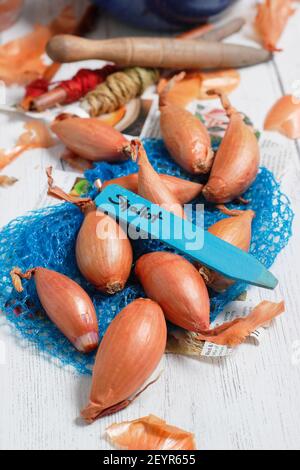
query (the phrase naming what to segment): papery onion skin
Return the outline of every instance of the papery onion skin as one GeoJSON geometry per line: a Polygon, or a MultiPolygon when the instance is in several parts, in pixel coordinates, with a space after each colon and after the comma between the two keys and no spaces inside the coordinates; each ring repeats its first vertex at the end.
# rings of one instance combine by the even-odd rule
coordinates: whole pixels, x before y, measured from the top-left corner
{"type": "Polygon", "coordinates": [[[150,415],[136,420],[113,424],[107,428],[106,432],[111,442],[120,449],[125,450],[196,450],[196,445],[194,435],[174,426],[169,425],[164,421],[154,415],[150,415]]]}
{"type": "Polygon", "coordinates": [[[99,290],[105,293],[113,294],[123,289],[130,274],[133,259],[132,248],[129,239],[121,227],[109,216],[95,210],[89,210],[86,215],[77,237],[76,244],[76,258],[79,269],[84,277],[99,290]]]}
{"type": "MultiPolygon", "coordinates": [[[[184,204],[191,201],[201,194],[203,187],[203,185],[199,183],[187,180],[170,175],[164,174],[158,174],[163,181],[167,187],[174,195],[180,204],[184,204]]],[[[106,181],[101,185],[101,189],[103,190],[108,186],[112,184],[117,184],[133,192],[138,193],[138,173],[134,173],[122,177],[116,178],[106,181]]]]}
{"type": "Polygon", "coordinates": [[[44,122],[36,120],[31,120],[25,123],[24,126],[25,131],[18,137],[15,147],[11,152],[7,152],[0,148],[0,170],[13,161],[24,152],[31,149],[40,148],[49,148],[55,145],[55,141],[51,136],[48,128],[44,122]]]}
{"type": "Polygon", "coordinates": [[[206,341],[221,345],[225,345],[231,347],[237,346],[246,340],[247,337],[258,328],[267,324],[274,318],[283,313],[285,309],[285,305],[283,301],[278,303],[267,301],[263,301],[255,307],[247,317],[239,318],[227,323],[225,323],[209,331],[198,335],[198,340],[206,341]]]}
{"type": "Polygon", "coordinates": [[[221,91],[228,94],[238,87],[240,83],[240,74],[238,70],[234,69],[227,69],[223,70],[219,70],[208,72],[200,72],[199,76],[201,79],[201,84],[199,92],[198,99],[204,100],[213,99],[217,97],[208,93],[209,90],[214,89],[223,90],[221,91]]]}
{"type": "Polygon", "coordinates": [[[165,351],[167,332],[166,324],[163,312],[158,304],[148,299],[137,299],[122,310],[112,322],[106,332],[98,350],[95,363],[89,404],[81,413],[82,417],[89,423],[100,417],[114,413],[130,404],[130,397],[140,389],[157,367],[165,351]]]}
{"type": "MultiPolygon", "coordinates": [[[[208,232],[229,243],[247,252],[249,251],[251,240],[251,226],[253,218],[256,214],[251,210],[240,211],[240,214],[233,217],[226,218],[219,221],[208,228],[208,232]]],[[[217,292],[222,292],[235,283],[236,282],[223,276],[215,271],[203,266],[201,266],[199,270],[205,281],[208,286],[217,292]]]]}
{"type": "MultiPolygon", "coordinates": [[[[187,72],[184,79],[174,84],[173,88],[168,92],[167,97],[168,103],[184,107],[190,102],[195,99],[206,100],[215,99],[216,97],[208,93],[209,90],[214,89],[222,90],[225,93],[230,93],[240,85],[240,73],[235,69],[225,69],[223,70],[218,70],[205,72],[203,71],[199,72],[195,71],[187,72]]],[[[162,92],[167,83],[167,78],[161,78],[157,87],[158,95],[162,92]]]]}
{"type": "Polygon", "coordinates": [[[196,268],[189,262],[179,255],[167,252],[160,251],[146,254],[139,258],[136,265],[135,272],[145,291],[148,297],[159,303],[162,308],[167,319],[174,324],[188,330],[198,332],[207,330],[209,326],[209,318],[210,306],[208,292],[205,283],[196,268]]]}
{"type": "Polygon", "coordinates": [[[40,267],[36,267],[23,275],[19,273],[17,269],[12,271],[12,278],[16,277],[30,278],[33,274],[35,281],[38,297],[49,318],[80,352],[88,353],[97,348],[99,341],[97,316],[92,301],[88,295],[76,282],[64,275],[55,271],[40,267]]]}
{"type": "Polygon", "coordinates": [[[207,183],[203,190],[203,195],[209,202],[218,203],[227,203],[241,196],[250,186],[255,179],[259,168],[260,154],[258,142],[254,132],[244,121],[243,116],[230,105],[226,96],[220,93],[222,103],[230,118],[229,124],[224,137],[216,154],[209,178],[207,183]]]}
{"type": "MultiPolygon", "coordinates": [[[[167,93],[166,99],[169,101],[167,102],[180,107],[183,108],[189,104],[190,102],[199,98],[199,93],[201,81],[201,78],[198,73],[193,73],[186,74],[184,79],[174,84],[171,90],[167,93]]],[[[168,82],[166,78],[161,78],[156,91],[160,94],[167,85],[168,82]]]]}
{"type": "Polygon", "coordinates": [[[264,0],[264,3],[257,3],[257,15],[255,21],[256,28],[261,36],[265,49],[272,51],[280,51],[277,47],[277,43],[287,23],[290,16],[293,15],[295,10],[292,7],[292,0],[264,0]]]}
{"type": "Polygon", "coordinates": [[[268,113],[264,125],[264,130],[277,131],[291,139],[296,139],[300,138],[300,99],[292,96],[293,95],[287,95],[280,98],[272,107],[268,113]]]}
{"type": "Polygon", "coordinates": [[[51,124],[51,129],[66,146],[69,149],[75,154],[90,161],[104,161],[115,162],[128,159],[130,155],[129,148],[129,142],[121,133],[111,126],[96,118],[89,118],[69,117],[63,120],[56,120],[51,124]]]}
{"type": "MultiPolygon", "coordinates": [[[[48,25],[34,25],[33,30],[25,35],[12,40],[0,46],[0,80],[4,80],[7,85],[16,84],[21,85],[25,85],[38,78],[42,77],[47,78],[47,74],[52,66],[48,66],[43,59],[47,42],[55,35],[60,34],[73,34],[79,25],[76,13],[72,5],[68,5],[61,10],[58,16],[51,21],[48,25]]],[[[6,0],[5,3],[11,4],[12,0],[6,0]]],[[[0,9],[4,2],[1,0],[0,9]]]]}

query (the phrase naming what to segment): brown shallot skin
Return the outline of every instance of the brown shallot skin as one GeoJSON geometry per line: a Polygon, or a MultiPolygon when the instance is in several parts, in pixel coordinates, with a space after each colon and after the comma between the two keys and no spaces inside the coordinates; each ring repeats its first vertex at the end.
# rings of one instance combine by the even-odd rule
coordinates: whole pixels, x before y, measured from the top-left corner
{"type": "MultiPolygon", "coordinates": [[[[237,247],[244,251],[248,252],[250,248],[252,231],[251,229],[252,221],[256,214],[251,210],[247,210],[245,211],[236,211],[237,215],[223,219],[214,224],[208,228],[208,232],[237,247]]],[[[208,268],[201,266],[199,270],[205,281],[208,286],[217,292],[222,292],[234,284],[234,281],[229,279],[214,271],[208,268]]]]}
{"type": "Polygon", "coordinates": [[[74,281],[61,273],[41,267],[36,267],[23,276],[19,274],[17,270],[12,270],[12,277],[17,276],[29,278],[33,275],[35,281],[38,297],[49,318],[80,352],[88,353],[97,348],[99,343],[97,316],[92,301],[86,292],[74,281]]]}
{"type": "Polygon", "coordinates": [[[168,424],[154,415],[150,415],[136,420],[118,423],[113,424],[106,429],[106,433],[111,443],[121,450],[196,450],[197,448],[194,435],[174,426],[168,424]]]}
{"type": "Polygon", "coordinates": [[[186,218],[183,207],[176,198],[174,194],[170,191],[159,175],[154,169],[149,161],[145,150],[142,144],[139,140],[132,140],[131,144],[132,152],[135,156],[134,157],[137,161],[139,167],[138,176],[138,194],[148,200],[163,207],[166,210],[182,218],[186,218]]]}
{"type": "MultiPolygon", "coordinates": [[[[205,174],[209,172],[213,162],[214,154],[211,148],[211,140],[208,131],[202,122],[195,116],[187,110],[167,100],[167,90],[165,89],[160,96],[160,127],[163,140],[168,150],[174,161],[189,173],[194,174],[205,174]]],[[[178,79],[180,80],[181,74],[178,79]]]]}
{"type": "Polygon", "coordinates": [[[167,335],[166,323],[162,309],[158,304],[148,299],[137,299],[122,310],[111,323],[106,332],[97,353],[94,369],[89,404],[81,413],[82,417],[89,423],[101,417],[112,414],[128,406],[137,395],[133,397],[139,390],[157,367],[165,351],[167,335]]]}
{"type": "Polygon", "coordinates": [[[65,146],[75,154],[90,161],[104,161],[115,162],[125,160],[130,157],[130,149],[128,140],[118,131],[115,128],[96,118],[82,118],[70,115],[62,115],[51,124],[51,129],[64,144],[65,146]]]}
{"type": "Polygon", "coordinates": [[[285,303],[282,301],[278,303],[267,301],[263,301],[254,308],[247,317],[241,318],[236,318],[235,320],[225,323],[210,330],[204,333],[200,333],[198,336],[198,340],[211,342],[216,344],[229,346],[230,347],[235,347],[244,342],[249,335],[259,328],[269,324],[273,319],[282,314],[285,310],[285,303]]]}
{"type": "MultiPolygon", "coordinates": [[[[209,178],[207,183],[203,190],[203,194],[207,201],[215,203],[226,203],[232,201],[242,195],[249,187],[255,179],[259,170],[260,154],[258,141],[253,130],[245,123],[242,115],[231,106],[225,94],[220,93],[222,104],[230,119],[228,127],[215,157],[209,178]]],[[[212,93],[218,93],[217,91],[212,93]]]]}
{"type": "Polygon", "coordinates": [[[132,248],[129,240],[127,236],[120,226],[109,216],[93,208],[94,209],[86,211],[84,221],[77,236],[76,245],[76,256],[77,264],[83,276],[100,291],[109,294],[113,294],[123,289],[130,274],[133,259],[132,248]]]}
{"type": "Polygon", "coordinates": [[[207,288],[202,278],[196,268],[189,262],[179,255],[167,252],[154,252],[142,256],[137,262],[135,272],[145,291],[148,297],[159,303],[162,308],[167,319],[174,324],[190,331],[199,332],[209,329],[209,320],[210,306],[207,288]]]}
{"type": "MultiPolygon", "coordinates": [[[[187,180],[170,175],[164,174],[159,174],[159,176],[167,187],[174,195],[180,204],[184,204],[190,202],[201,194],[203,187],[203,185],[199,183],[187,180]]],[[[114,179],[104,182],[101,186],[102,191],[108,186],[112,184],[117,184],[133,192],[138,193],[138,174],[134,173],[114,179]]]]}

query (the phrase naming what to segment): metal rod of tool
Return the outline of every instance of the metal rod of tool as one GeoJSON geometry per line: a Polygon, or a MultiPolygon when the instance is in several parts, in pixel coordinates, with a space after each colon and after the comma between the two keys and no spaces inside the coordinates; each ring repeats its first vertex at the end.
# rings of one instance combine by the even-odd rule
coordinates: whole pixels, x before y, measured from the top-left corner
{"type": "Polygon", "coordinates": [[[217,69],[229,67],[244,67],[267,61],[271,58],[271,54],[266,50],[232,44],[225,44],[217,42],[209,42],[201,40],[182,40],[174,38],[129,37],[105,40],[93,40],[81,38],[70,35],[58,35],[51,39],[47,46],[47,52],[51,59],[58,62],[72,62],[82,60],[97,59],[111,61],[123,67],[130,66],[155,67],[179,69],[217,69]]]}

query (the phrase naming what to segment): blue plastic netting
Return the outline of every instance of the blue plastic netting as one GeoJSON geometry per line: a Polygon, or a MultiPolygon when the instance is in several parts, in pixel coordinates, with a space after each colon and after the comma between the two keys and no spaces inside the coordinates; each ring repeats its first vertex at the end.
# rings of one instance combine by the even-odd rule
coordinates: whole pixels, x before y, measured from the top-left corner
{"type": "MultiPolygon", "coordinates": [[[[82,278],[77,268],[74,253],[76,236],[82,221],[82,216],[79,210],[70,204],[65,203],[61,205],[40,210],[14,220],[0,232],[0,309],[23,337],[36,344],[39,348],[65,365],[72,366],[79,372],[84,374],[89,373],[94,361],[94,354],[86,355],[78,353],[68,341],[47,318],[38,300],[33,280],[24,282],[24,293],[18,294],[12,290],[9,273],[12,267],[18,266],[24,270],[37,266],[42,266],[59,271],[74,279],[86,289],[93,299],[99,319],[100,329],[102,336],[111,321],[120,310],[134,299],[144,295],[141,288],[132,277],[124,291],[111,297],[100,294],[82,278]]],[[[252,202],[247,206],[256,212],[256,217],[253,222],[253,235],[250,252],[269,268],[278,254],[287,243],[291,235],[293,215],[288,199],[281,191],[271,172],[265,168],[261,168],[256,180],[244,196],[252,202]]],[[[148,139],[144,141],[149,158],[157,171],[190,179],[189,175],[179,168],[170,158],[162,141],[148,139]]],[[[99,163],[85,174],[91,183],[98,177],[103,181],[137,171],[137,165],[131,161],[120,164],[99,163]]],[[[237,283],[224,294],[215,294],[211,292],[211,318],[214,319],[227,303],[235,298],[247,288],[244,283],[237,283]]],[[[150,250],[167,248],[154,241],[140,241],[134,243],[135,258],[150,250]]],[[[225,216],[212,206],[205,204],[205,224],[206,228],[225,216]]]]}

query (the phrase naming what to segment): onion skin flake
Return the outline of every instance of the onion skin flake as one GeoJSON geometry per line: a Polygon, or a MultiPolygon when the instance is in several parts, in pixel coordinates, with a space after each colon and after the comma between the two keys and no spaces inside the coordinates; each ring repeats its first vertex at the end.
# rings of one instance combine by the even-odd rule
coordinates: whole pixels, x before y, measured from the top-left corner
{"type": "Polygon", "coordinates": [[[154,415],[150,415],[136,420],[113,424],[107,428],[106,433],[109,440],[113,444],[118,448],[124,450],[196,450],[196,445],[194,435],[174,426],[169,425],[164,421],[154,415]]]}
{"type": "Polygon", "coordinates": [[[221,345],[225,345],[231,347],[237,346],[246,340],[249,335],[258,328],[267,324],[274,318],[283,313],[285,309],[285,305],[283,301],[279,303],[275,303],[268,301],[263,301],[253,309],[249,316],[245,318],[240,318],[224,324],[206,332],[198,335],[198,339],[221,345]]]}
{"type": "Polygon", "coordinates": [[[293,95],[285,95],[278,100],[272,107],[268,113],[265,120],[264,127],[265,130],[276,131],[282,134],[291,139],[296,139],[300,138],[300,99],[292,96],[293,95]]]}
{"type": "Polygon", "coordinates": [[[265,0],[264,3],[257,4],[257,15],[255,21],[255,26],[261,37],[264,47],[271,52],[280,51],[277,47],[277,43],[281,35],[285,28],[289,18],[295,11],[292,7],[292,0],[265,0]]]}

